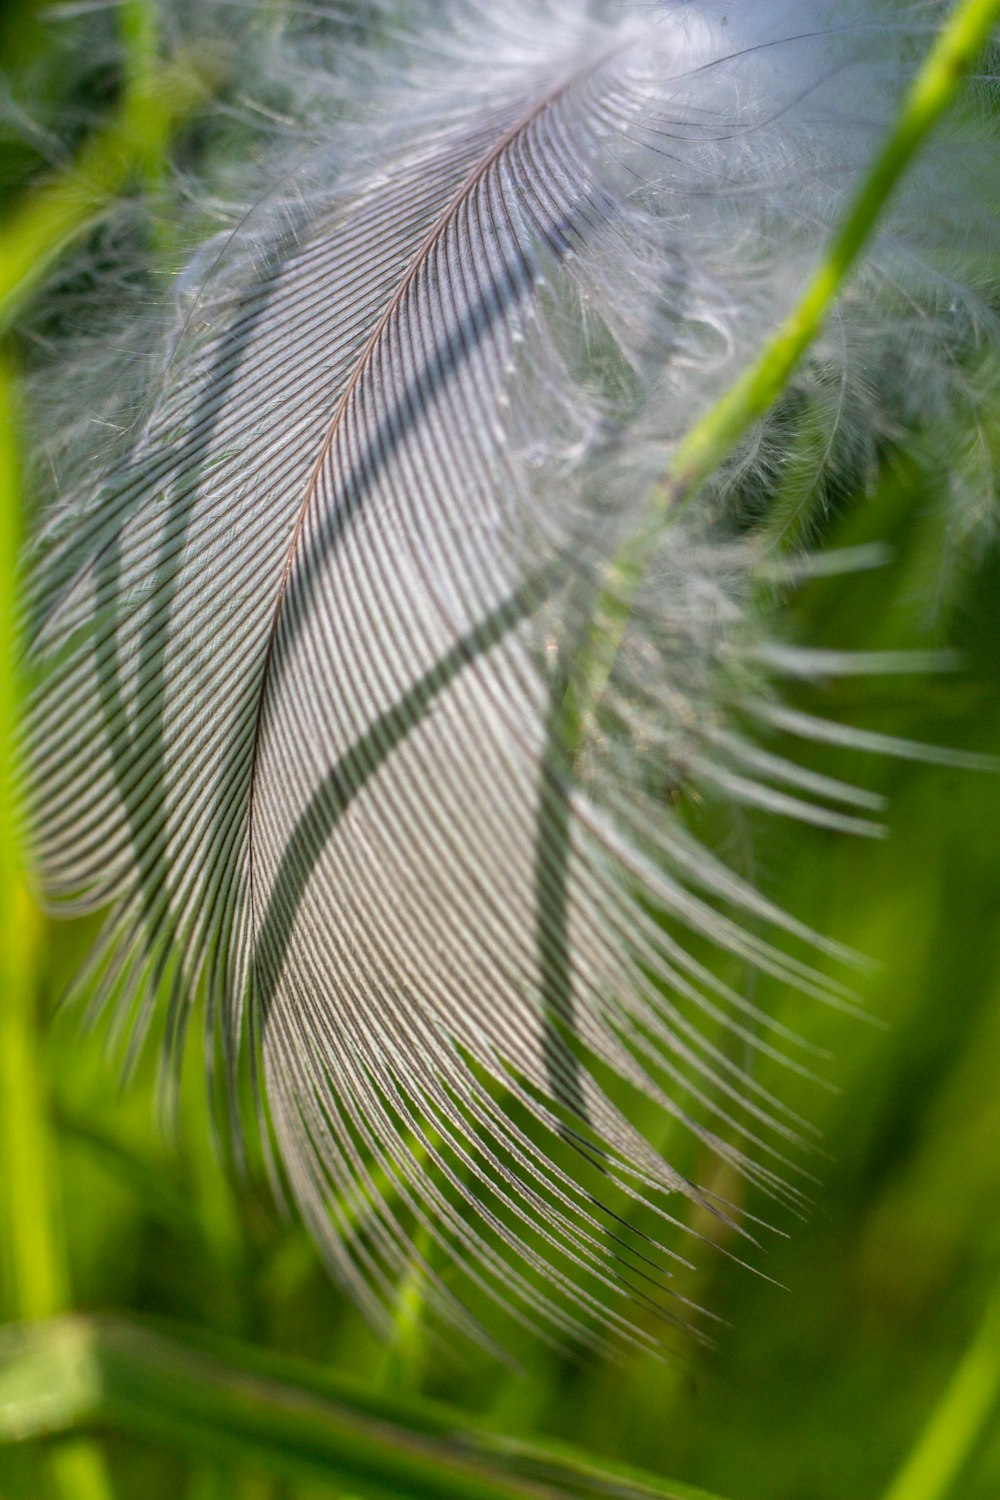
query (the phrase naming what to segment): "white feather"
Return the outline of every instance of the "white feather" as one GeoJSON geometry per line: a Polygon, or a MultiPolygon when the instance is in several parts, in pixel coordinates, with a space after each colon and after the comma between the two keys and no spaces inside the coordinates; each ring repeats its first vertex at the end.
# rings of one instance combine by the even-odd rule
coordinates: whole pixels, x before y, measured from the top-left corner
{"type": "MultiPolygon", "coordinates": [[[[779,416],[718,478],[699,511],[665,528],[582,746],[560,742],[560,710],[614,557],[643,518],[675,444],[789,307],[866,162],[937,7],[735,0],[730,5],[514,0],[500,8],[415,6],[401,37],[389,8],[366,7],[391,36],[350,52],[332,10],[321,28],[297,19],[256,53],[252,25],[241,34],[251,78],[261,55],[278,140],[250,171],[222,168],[206,190],[252,193],[252,206],[195,253],[177,279],[156,373],[111,454],[75,434],[58,459],[72,481],[38,546],[36,655],[46,668],[33,726],[40,860],[54,896],[90,908],[112,906],[105,989],[141,999],[137,1030],[166,984],[175,1046],[200,981],[233,1066],[247,1025],[262,1053],[268,1110],[292,1189],[336,1274],[380,1321],[419,1222],[494,1296],[519,1298],[554,1333],[576,1327],[610,1287],[641,1293],[635,1253],[611,1263],[585,1168],[663,1204],[711,1197],[657,1153],[598,1078],[617,1074],[718,1155],[777,1190],[782,1140],[795,1131],[716,1036],[756,1034],[766,1021],[705,965],[704,943],[821,996],[831,990],[741,919],[807,935],[693,840],[668,795],[675,784],[842,830],[870,831],[871,799],[754,747],[739,725],[744,708],[807,738],[834,732],[767,699],[772,674],[840,671],[850,663],[765,643],[751,603],[756,553],[736,532],[773,487],[797,431],[821,422],[825,467],[863,480],[879,442],[963,396],[962,351],[994,331],[974,292],[954,290],[954,224],[966,201],[944,195],[949,142],[897,210],[779,416]],[[559,1140],[579,1147],[582,1178],[560,1166],[559,1140]]],[[[444,1312],[465,1317],[440,1284],[444,1312]]]]}

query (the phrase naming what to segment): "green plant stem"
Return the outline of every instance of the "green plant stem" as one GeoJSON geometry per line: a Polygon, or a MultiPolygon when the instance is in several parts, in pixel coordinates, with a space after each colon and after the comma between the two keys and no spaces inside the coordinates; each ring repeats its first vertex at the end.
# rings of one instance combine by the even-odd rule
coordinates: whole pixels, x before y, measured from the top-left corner
{"type": "Polygon", "coordinates": [[[119,25],[123,46],[127,82],[126,93],[134,98],[147,98],[155,94],[159,57],[159,25],[155,5],[149,0],[120,0],[119,25]]]}
{"type": "Polygon", "coordinates": [[[73,240],[92,226],[126,185],[137,176],[157,181],[168,138],[206,95],[206,83],[195,69],[178,64],[164,65],[157,73],[138,44],[145,41],[141,12],[134,4],[126,14],[138,17],[130,23],[138,38],[124,98],[116,116],[90,139],[71,168],[38,187],[3,228],[3,256],[0,262],[0,333],[9,327],[55,260],[73,240]]]}
{"type": "Polygon", "coordinates": [[[434,1243],[426,1227],[420,1225],[414,1237],[414,1259],[399,1283],[396,1292],[392,1338],[384,1353],[377,1377],[379,1388],[387,1392],[402,1393],[415,1390],[419,1387],[426,1351],[425,1319],[427,1308],[426,1263],[434,1253],[434,1243]]]}
{"type": "MultiPolygon", "coordinates": [[[[38,1047],[36,964],[41,925],[21,867],[17,751],[20,691],[14,605],[20,547],[20,495],[12,376],[0,368],[0,803],[0,1149],[2,1153],[0,1248],[9,1313],[23,1321],[47,1318],[69,1306],[69,1278],[58,1222],[52,1145],[38,1047]]],[[[6,330],[65,246],[90,227],[129,181],[140,176],[155,186],[170,135],[206,93],[203,81],[192,69],[156,66],[156,35],[152,9],[142,0],[126,0],[122,20],[127,85],[116,117],[93,136],[71,168],[37,188],[4,226],[0,281],[0,335],[6,330]]],[[[66,1443],[48,1459],[54,1491],[67,1500],[109,1500],[111,1490],[100,1451],[88,1441],[66,1443]]]]}
{"type": "MultiPolygon", "coordinates": [[[[20,540],[19,472],[12,376],[0,362],[0,710],[0,1143],[0,1245],[7,1311],[17,1319],[46,1319],[68,1306],[68,1277],[57,1221],[52,1148],[37,1040],[36,981],[40,918],[29,896],[20,857],[19,778],[17,755],[20,690],[14,605],[20,540]]],[[[100,1452],[91,1444],[80,1441],[51,1456],[49,1468],[56,1491],[67,1500],[107,1500],[111,1493],[100,1452]]]]}
{"type": "Polygon", "coordinates": [[[38,1070],[32,1040],[34,1028],[33,981],[37,921],[23,884],[19,847],[17,744],[20,690],[14,602],[17,590],[17,560],[20,552],[19,479],[12,377],[0,364],[0,697],[0,1116],[2,1120],[4,1205],[1,1228],[8,1305],[21,1317],[49,1316],[62,1302],[63,1281],[49,1233],[48,1166],[38,1070]]]}
{"type": "Polygon", "coordinates": [[[1000,1285],[994,1291],[983,1318],[952,1379],[910,1455],[885,1494],[884,1500],[943,1500],[953,1492],[963,1470],[1000,1400],[1000,1285]]]}
{"type": "Polygon", "coordinates": [[[953,103],[963,79],[978,58],[1000,16],[998,0],[962,0],[953,9],[916,78],[908,90],[901,109],[843,221],[839,225],[797,305],[758,359],[680,444],[672,469],[672,489],[683,492],[703,482],[747,431],[771,407],[825,322],[826,316],[872,234],[890,198],[924,141],[953,103]]]}
{"type": "Polygon", "coordinates": [[[982,51],[1000,17],[1000,0],[962,0],[952,9],[860,187],[797,304],[749,368],[681,441],[665,480],[655,489],[648,517],[615,559],[578,657],[579,665],[564,695],[560,742],[571,762],[580,751],[589,721],[606,687],[657,540],[669,518],[690,499],[776,401],[814,340],[876,227],[890,197],[924,141],[954,101],[962,81],[982,51]]]}
{"type": "Polygon", "coordinates": [[[507,1500],[570,1500],[605,1495],[621,1500],[713,1500],[705,1491],[595,1461],[564,1446],[521,1444],[470,1420],[464,1412],[434,1404],[400,1401],[314,1367],[239,1344],[188,1332],[165,1333],[122,1319],[69,1318],[0,1334],[0,1445],[53,1438],[101,1427],[225,1463],[239,1464],[294,1481],[323,1481],[372,1500],[507,1500]]]}
{"type": "Polygon", "coordinates": [[[65,1275],[52,1233],[50,1153],[39,1065],[35,1045],[34,980],[39,921],[25,885],[20,855],[18,741],[20,689],[14,600],[17,596],[17,562],[20,551],[20,482],[13,378],[5,365],[0,365],[0,616],[0,1117],[3,1146],[3,1211],[0,1229],[8,1309],[16,1316],[28,1319],[48,1317],[65,1305],[65,1275]]]}

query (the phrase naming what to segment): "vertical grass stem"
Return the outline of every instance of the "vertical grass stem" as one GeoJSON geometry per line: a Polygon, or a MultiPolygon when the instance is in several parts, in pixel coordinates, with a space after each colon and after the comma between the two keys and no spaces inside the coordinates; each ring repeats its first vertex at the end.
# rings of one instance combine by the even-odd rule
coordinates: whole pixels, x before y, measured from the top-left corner
{"type": "MultiPolygon", "coordinates": [[[[38,1044],[37,967],[41,921],[28,892],[21,852],[18,740],[20,688],[15,604],[20,543],[20,488],[13,378],[0,362],[0,1260],[4,1275],[4,1311],[17,1321],[40,1321],[68,1308],[70,1302],[67,1269],[59,1230],[54,1160],[38,1044]]],[[[53,1451],[48,1461],[52,1485],[60,1500],[110,1500],[111,1491],[99,1449],[80,1439],[53,1451]]]]}

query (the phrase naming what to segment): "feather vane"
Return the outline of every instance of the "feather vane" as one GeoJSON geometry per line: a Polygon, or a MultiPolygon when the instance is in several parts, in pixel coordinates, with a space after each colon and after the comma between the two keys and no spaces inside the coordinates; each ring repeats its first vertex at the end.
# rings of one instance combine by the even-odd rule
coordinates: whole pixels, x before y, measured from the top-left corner
{"type": "MultiPolygon", "coordinates": [[[[112,909],[102,988],[129,998],[128,1025],[140,1037],[166,988],[169,1050],[177,1052],[199,983],[233,1075],[244,1042],[262,1059],[267,1110],[290,1187],[333,1270],[380,1324],[421,1227],[493,1298],[513,1298],[556,1338],[591,1320],[628,1337],[626,1316],[600,1300],[611,1289],[656,1304],[645,1253],[616,1239],[615,1191],[647,1195],[667,1222],[692,1198],[715,1214],[727,1208],[659,1153],[603,1080],[615,1075],[720,1159],[780,1193],[786,1153],[802,1129],[735,1059],[726,1036],[777,1053],[790,1044],[703,958],[706,945],[826,1000],[839,990],[756,933],[761,922],[797,941],[815,939],[694,839],[672,801],[671,783],[838,830],[873,833],[877,800],[756,745],[741,726],[747,714],[809,739],[837,731],[773,703],[771,676],[854,669],[762,641],[752,618],[755,555],[733,525],[734,472],[708,512],[665,527],[598,703],[570,745],[561,713],[621,544],[639,523],[673,445],[794,293],[879,126],[912,24],[868,23],[848,4],[600,5],[547,0],[494,16],[469,3],[432,31],[441,60],[409,62],[411,99],[385,89],[345,136],[361,166],[322,144],[279,161],[272,188],[243,221],[199,250],[182,276],[155,390],[87,494],[72,496],[39,544],[36,655],[46,668],[32,723],[40,857],[47,886],[67,906],[112,909]]],[[[938,282],[887,239],[855,295],[894,337],[897,295],[926,309],[938,282]]],[[[466,1328],[471,1320],[438,1273],[424,1267],[440,1310],[466,1328]]],[[[838,335],[853,359],[875,342],[846,312],[838,335]]]]}

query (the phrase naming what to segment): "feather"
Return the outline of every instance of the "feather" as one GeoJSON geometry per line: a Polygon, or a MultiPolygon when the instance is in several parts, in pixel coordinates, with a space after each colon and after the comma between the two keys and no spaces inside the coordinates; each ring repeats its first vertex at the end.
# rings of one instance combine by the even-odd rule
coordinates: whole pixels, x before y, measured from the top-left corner
{"type": "MultiPolygon", "coordinates": [[[[61,457],[64,492],[36,548],[34,652],[43,673],[32,724],[37,843],[45,887],[67,908],[112,910],[95,969],[138,1039],[164,1004],[168,1054],[177,1055],[198,987],[206,991],[208,1053],[219,1037],[233,1086],[244,1053],[260,1061],[268,1118],[290,1188],[335,1275],[381,1326],[420,1229],[479,1287],[558,1339],[594,1323],[611,1337],[630,1336],[618,1293],[661,1305],[645,1253],[617,1235],[616,1193],[648,1198],[666,1228],[692,1199],[716,1215],[729,1211],[636,1123],[652,1104],[707,1153],[779,1193],[799,1127],[735,1059],[731,1041],[795,1050],[706,956],[709,949],[838,1004],[842,993],[759,931],[839,949],[805,930],[694,838],[683,812],[691,792],[847,831],[873,832],[874,800],[753,743],[750,719],[814,739],[835,731],[775,703],[775,677],[854,670],[858,662],[769,640],[755,608],[759,554],[745,521],[773,485],[784,436],[772,427],[743,449],[696,509],[663,527],[602,694],[571,739],[563,708],[586,674],[585,643],[622,546],[642,523],[673,446],[789,306],[885,121],[928,8],[734,1],[730,6],[513,0],[502,11],[459,0],[443,10],[415,6],[405,34],[352,51],[332,9],[318,24],[291,13],[271,77],[286,84],[280,141],[243,176],[253,206],[194,252],[177,279],[140,407],[102,453],[91,436],[61,457]]],[[[942,359],[943,223],[917,208],[918,189],[904,199],[791,397],[826,425],[825,469],[865,476],[878,441],[915,420],[913,386],[924,379],[928,407],[961,398],[960,347],[987,321],[973,293],[955,295],[942,359]]],[[[443,1315],[472,1331],[471,1316],[429,1263],[431,1297],[443,1315]]]]}

